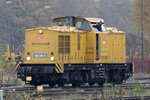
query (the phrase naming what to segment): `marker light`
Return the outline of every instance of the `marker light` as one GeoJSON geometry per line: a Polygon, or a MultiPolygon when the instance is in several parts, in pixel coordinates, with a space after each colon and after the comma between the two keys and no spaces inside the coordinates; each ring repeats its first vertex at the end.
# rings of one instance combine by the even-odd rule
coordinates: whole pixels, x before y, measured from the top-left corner
{"type": "Polygon", "coordinates": [[[30,61],[31,59],[32,58],[28,56],[26,59],[28,60],[26,61],[30,61]]]}
{"type": "Polygon", "coordinates": [[[55,59],[54,56],[51,56],[50,59],[52,61],[56,60],[55,59]]]}

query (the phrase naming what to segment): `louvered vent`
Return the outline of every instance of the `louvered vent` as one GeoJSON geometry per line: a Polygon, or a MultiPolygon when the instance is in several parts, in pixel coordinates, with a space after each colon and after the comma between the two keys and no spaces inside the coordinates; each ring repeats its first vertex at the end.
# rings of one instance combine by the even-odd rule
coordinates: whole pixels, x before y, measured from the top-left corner
{"type": "Polygon", "coordinates": [[[58,53],[61,54],[66,53],[64,54],[69,54],[70,52],[70,36],[67,36],[59,35],[58,40],[58,53]]]}

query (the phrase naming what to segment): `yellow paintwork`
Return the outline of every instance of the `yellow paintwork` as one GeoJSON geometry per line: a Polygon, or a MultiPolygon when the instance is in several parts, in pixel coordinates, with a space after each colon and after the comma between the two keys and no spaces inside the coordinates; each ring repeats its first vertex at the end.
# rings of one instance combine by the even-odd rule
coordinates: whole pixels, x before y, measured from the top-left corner
{"type": "Polygon", "coordinates": [[[132,71],[134,74],[135,68],[134,63],[132,63],[133,65],[133,71],[132,71]]]}
{"type": "MultiPolygon", "coordinates": [[[[79,30],[75,27],[59,26],[53,26],[49,28],[41,27],[34,29],[32,29],[26,30],[25,37],[25,58],[24,63],[36,63],[40,64],[47,63],[55,63],[53,64],[60,63],[70,63],[68,64],[75,63],[124,63],[127,61],[125,60],[126,54],[125,33],[117,30],[116,28],[107,28],[107,32],[94,32],[94,31],[91,25],[90,25],[91,29],[91,31],[85,31],[79,30]],[[58,46],[59,41],[58,38],[60,35],[63,36],[70,36],[70,53],[68,54],[63,53],[61,54],[58,53],[58,46]],[[98,53],[99,58],[100,59],[96,60],[96,34],[99,34],[99,55],[98,53]],[[47,53],[47,58],[33,58],[33,53],[47,53]],[[39,36],[43,36],[45,40],[39,41],[38,39],[39,36]],[[52,56],[56,57],[54,61],[50,61],[50,59],[51,55],[52,56]],[[28,61],[27,62],[26,58],[30,55],[31,59],[32,60],[28,61]],[[78,50],[78,44],[80,44],[80,50],[78,50]],[[39,33],[40,30],[42,30],[42,34],[39,33]],[[80,43],[78,43],[79,38],[80,36],[80,43]],[[105,36],[105,39],[103,39],[103,36],[105,36]]],[[[56,20],[63,21],[66,19],[63,17],[61,18],[55,18],[53,22],[53,25],[56,20]]],[[[74,20],[80,20],[80,21],[84,20],[89,21],[89,25],[91,21],[91,18],[90,21],[84,18],[78,18],[74,20]]]]}
{"type": "Polygon", "coordinates": [[[9,60],[10,56],[10,48],[8,44],[7,45],[7,50],[3,56],[5,57],[5,60],[9,60]]]}
{"type": "Polygon", "coordinates": [[[13,49],[11,53],[9,44],[7,44],[7,51],[3,54],[5,55],[3,55],[5,60],[10,60],[15,61],[15,57],[16,57],[14,50],[14,46],[13,44],[12,49],[13,49]]]}
{"type": "Polygon", "coordinates": [[[15,70],[16,71],[20,64],[20,62],[16,65],[15,70]]]}
{"type": "Polygon", "coordinates": [[[15,61],[15,56],[16,56],[14,52],[13,53],[12,51],[11,56],[12,61],[15,61]]]}

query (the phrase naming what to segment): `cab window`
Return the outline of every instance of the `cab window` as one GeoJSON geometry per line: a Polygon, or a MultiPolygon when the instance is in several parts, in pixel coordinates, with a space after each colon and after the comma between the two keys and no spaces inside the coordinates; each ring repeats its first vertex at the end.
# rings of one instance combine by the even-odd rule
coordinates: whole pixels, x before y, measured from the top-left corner
{"type": "Polygon", "coordinates": [[[54,26],[65,26],[65,22],[67,21],[55,21],[54,26]]]}
{"type": "Polygon", "coordinates": [[[100,23],[91,23],[91,24],[93,28],[94,32],[107,32],[105,25],[106,24],[100,23]]]}
{"type": "Polygon", "coordinates": [[[91,29],[89,25],[88,21],[78,21],[75,23],[75,27],[76,27],[80,30],[91,31],[91,29]]]}

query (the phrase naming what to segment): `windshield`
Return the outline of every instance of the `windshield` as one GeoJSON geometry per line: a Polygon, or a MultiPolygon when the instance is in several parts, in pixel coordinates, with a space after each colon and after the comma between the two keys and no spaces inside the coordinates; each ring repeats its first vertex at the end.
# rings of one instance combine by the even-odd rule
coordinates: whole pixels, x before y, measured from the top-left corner
{"type": "Polygon", "coordinates": [[[66,21],[55,21],[54,26],[65,26],[66,21]]]}
{"type": "Polygon", "coordinates": [[[76,27],[80,30],[83,30],[90,31],[91,29],[89,25],[88,21],[76,21],[75,26],[76,27]]]}
{"type": "Polygon", "coordinates": [[[91,24],[93,28],[94,32],[107,32],[105,25],[102,23],[91,23],[91,24]]]}
{"type": "MultiPolygon", "coordinates": [[[[73,26],[77,27],[79,31],[80,30],[90,31],[91,29],[89,25],[88,21],[76,21],[74,26],[74,24],[74,22],[72,26],[73,26]]],[[[52,26],[68,26],[68,22],[67,24],[66,21],[55,21],[54,25],[52,26]]]]}

